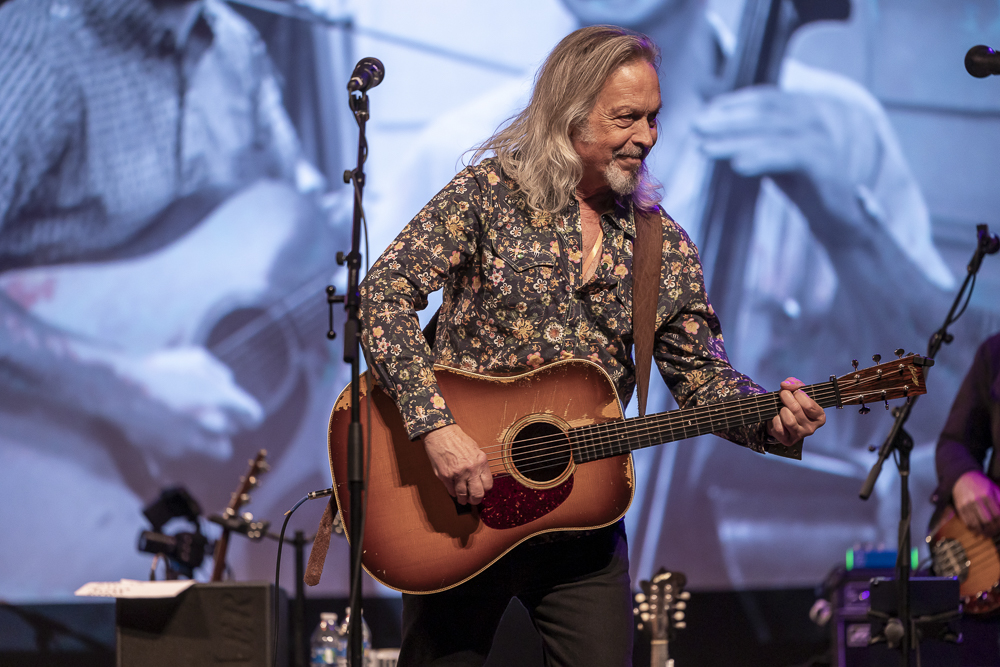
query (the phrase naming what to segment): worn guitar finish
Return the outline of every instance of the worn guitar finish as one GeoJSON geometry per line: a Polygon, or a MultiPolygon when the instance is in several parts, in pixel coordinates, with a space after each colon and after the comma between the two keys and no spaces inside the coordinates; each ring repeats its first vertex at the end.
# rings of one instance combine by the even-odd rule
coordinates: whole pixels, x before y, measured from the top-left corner
{"type": "MultiPolygon", "coordinates": [[[[392,399],[379,388],[362,394],[362,422],[371,406],[371,450],[363,563],[370,575],[385,585],[409,593],[430,593],[450,588],[478,574],[519,543],[541,533],[608,526],[624,515],[631,501],[634,483],[631,450],[768,421],[778,413],[782,405],[777,391],[626,420],[611,379],[599,366],[583,359],[559,361],[523,374],[495,377],[441,367],[434,368],[441,391],[458,423],[487,453],[495,485],[479,506],[462,514],[435,474],[420,442],[411,442],[392,399]]],[[[871,403],[924,393],[923,366],[934,362],[911,355],[803,389],[824,407],[871,403]]],[[[349,388],[342,393],[331,412],[329,450],[335,496],[343,517],[349,517],[346,450],[350,414],[349,388]]]]}
{"type": "Polygon", "coordinates": [[[957,577],[960,582],[960,594],[965,612],[975,614],[985,614],[1000,608],[1000,551],[997,544],[1000,537],[989,537],[971,530],[950,506],[936,523],[933,531],[926,539],[931,548],[934,572],[940,576],[957,577]]]}

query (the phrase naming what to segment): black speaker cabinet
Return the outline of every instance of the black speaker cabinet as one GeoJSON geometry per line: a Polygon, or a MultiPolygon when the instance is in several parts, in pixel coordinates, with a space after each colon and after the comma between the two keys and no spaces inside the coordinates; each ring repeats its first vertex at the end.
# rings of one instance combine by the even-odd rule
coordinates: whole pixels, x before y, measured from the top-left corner
{"type": "Polygon", "coordinates": [[[231,667],[286,667],[288,655],[287,642],[287,601],[283,589],[277,589],[279,624],[277,662],[273,662],[275,621],[274,614],[274,585],[266,582],[221,582],[195,584],[175,598],[157,599],[118,599],[116,606],[117,667],[206,667],[220,665],[231,667]]]}
{"type": "MultiPolygon", "coordinates": [[[[889,649],[884,640],[871,645],[872,636],[878,637],[884,629],[885,621],[869,618],[868,609],[891,615],[897,615],[897,592],[891,571],[873,570],[856,570],[844,578],[835,596],[834,667],[896,667],[902,664],[902,652],[898,649],[889,649]]],[[[912,577],[910,581],[911,616],[925,618],[959,611],[959,582],[955,579],[931,577],[912,577]]],[[[921,664],[937,667],[959,667],[959,646],[955,642],[959,620],[957,615],[952,618],[924,624],[917,629],[921,664]]],[[[918,665],[915,650],[909,664],[918,665]]]]}

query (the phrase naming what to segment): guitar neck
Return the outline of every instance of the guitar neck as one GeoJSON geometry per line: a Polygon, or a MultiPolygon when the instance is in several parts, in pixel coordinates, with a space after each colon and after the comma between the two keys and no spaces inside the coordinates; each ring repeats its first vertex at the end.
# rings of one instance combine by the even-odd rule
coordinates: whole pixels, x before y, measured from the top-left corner
{"type": "MultiPolygon", "coordinates": [[[[574,461],[578,464],[624,454],[636,450],[669,442],[766,422],[778,414],[782,406],[779,391],[733,399],[697,407],[680,409],[648,416],[574,428],[569,432],[574,461]]],[[[824,408],[840,405],[839,391],[835,382],[831,381],[801,387],[805,392],[824,408]]]]}

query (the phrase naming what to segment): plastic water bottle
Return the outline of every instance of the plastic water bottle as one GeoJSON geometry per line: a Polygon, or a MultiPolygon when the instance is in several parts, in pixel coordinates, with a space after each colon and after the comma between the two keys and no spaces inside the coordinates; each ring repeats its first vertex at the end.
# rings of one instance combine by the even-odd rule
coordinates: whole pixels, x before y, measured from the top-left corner
{"type": "Polygon", "coordinates": [[[338,617],[336,613],[321,613],[321,620],[311,637],[310,648],[310,664],[314,666],[346,664],[346,640],[342,637],[337,623],[338,617]]]}
{"type": "MultiPolygon", "coordinates": [[[[364,619],[362,611],[362,666],[369,667],[372,663],[371,636],[370,628],[364,619]]],[[[347,657],[349,638],[350,608],[347,608],[345,612],[345,618],[338,631],[340,637],[344,648],[341,661],[337,663],[338,667],[348,667],[348,662],[347,657]]]]}

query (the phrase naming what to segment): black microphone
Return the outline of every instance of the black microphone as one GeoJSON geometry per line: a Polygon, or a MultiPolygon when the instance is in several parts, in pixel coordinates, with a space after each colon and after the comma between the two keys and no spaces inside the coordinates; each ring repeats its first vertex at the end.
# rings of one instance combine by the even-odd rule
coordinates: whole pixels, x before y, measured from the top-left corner
{"type": "Polygon", "coordinates": [[[983,254],[996,254],[1000,249],[1000,238],[995,234],[990,234],[987,224],[979,224],[977,227],[977,237],[979,246],[983,249],[983,254]]]}
{"type": "Polygon", "coordinates": [[[358,62],[347,85],[348,92],[363,92],[377,86],[382,80],[384,76],[384,66],[378,59],[371,57],[365,57],[358,62]]]}
{"type": "Polygon", "coordinates": [[[979,78],[984,78],[991,75],[1000,74],[1000,55],[990,47],[983,45],[978,45],[971,48],[967,53],[964,61],[966,69],[970,75],[979,78]]]}

